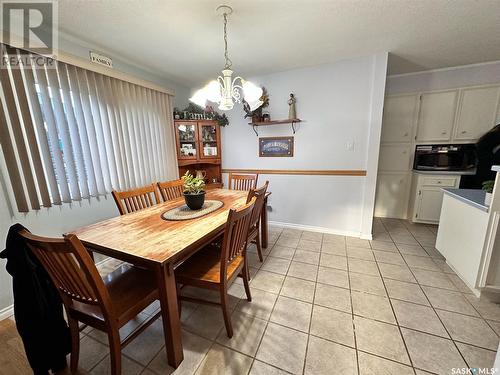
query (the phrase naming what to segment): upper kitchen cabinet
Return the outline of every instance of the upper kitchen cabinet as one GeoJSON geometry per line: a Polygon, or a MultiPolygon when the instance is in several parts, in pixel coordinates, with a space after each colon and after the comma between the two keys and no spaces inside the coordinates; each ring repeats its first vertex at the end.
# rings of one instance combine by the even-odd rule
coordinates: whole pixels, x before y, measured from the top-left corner
{"type": "Polygon", "coordinates": [[[458,90],[450,91],[425,93],[420,96],[420,105],[416,140],[420,142],[429,142],[433,141],[444,142],[450,141],[457,107],[458,90]]]}
{"type": "Polygon", "coordinates": [[[489,130],[495,125],[499,100],[500,91],[500,87],[483,87],[481,88],[473,88],[463,89],[461,95],[461,104],[459,110],[457,123],[454,138],[461,141],[476,140],[489,130]]]}
{"type": "Polygon", "coordinates": [[[411,142],[413,122],[414,122],[418,99],[418,95],[403,95],[401,96],[392,96],[386,97],[384,106],[383,125],[381,139],[382,142],[411,142]]]}

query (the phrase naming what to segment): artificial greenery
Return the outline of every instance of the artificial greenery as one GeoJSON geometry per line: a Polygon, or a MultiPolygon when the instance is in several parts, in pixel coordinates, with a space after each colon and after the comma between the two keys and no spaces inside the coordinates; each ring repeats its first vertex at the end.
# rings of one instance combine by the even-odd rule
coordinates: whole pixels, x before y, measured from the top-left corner
{"type": "Polygon", "coordinates": [[[222,114],[222,115],[217,112],[214,111],[213,115],[213,119],[218,122],[219,125],[223,127],[227,126],[229,124],[229,120],[225,113],[222,114]]]}
{"type": "Polygon", "coordinates": [[[487,180],[482,183],[482,190],[483,190],[488,193],[492,193],[493,192],[494,184],[495,181],[493,180],[487,180]]]}
{"type": "Polygon", "coordinates": [[[174,114],[177,113],[181,116],[185,112],[189,114],[191,113],[200,114],[206,114],[208,118],[206,119],[211,119],[217,121],[219,125],[223,127],[229,125],[229,120],[225,113],[220,114],[214,110],[212,106],[208,106],[204,109],[197,105],[193,103],[189,103],[189,105],[181,111],[174,107],[174,114]]]}
{"type": "Polygon", "coordinates": [[[194,195],[199,194],[204,191],[205,184],[204,179],[195,177],[189,173],[189,169],[181,178],[183,180],[184,188],[184,193],[188,194],[192,194],[194,195]]]}
{"type": "Polygon", "coordinates": [[[189,103],[188,105],[183,111],[190,113],[197,113],[201,114],[205,112],[205,110],[201,107],[193,103],[189,103]]]}

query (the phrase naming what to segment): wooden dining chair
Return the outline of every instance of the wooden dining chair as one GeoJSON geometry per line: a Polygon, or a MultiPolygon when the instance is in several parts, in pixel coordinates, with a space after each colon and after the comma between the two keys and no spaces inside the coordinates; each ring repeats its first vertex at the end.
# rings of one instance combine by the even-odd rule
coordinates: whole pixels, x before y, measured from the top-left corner
{"type": "Polygon", "coordinates": [[[209,246],[197,252],[175,270],[175,276],[178,283],[185,286],[189,285],[200,288],[218,290],[220,294],[220,302],[216,302],[179,295],[179,299],[199,303],[221,306],[223,313],[227,335],[230,339],[233,335],[233,331],[230,316],[227,291],[228,287],[238,276],[243,278],[244,286],[248,302],[252,300],[249,285],[249,274],[246,254],[247,236],[255,201],[253,200],[242,208],[235,210],[231,209],[226,223],[221,247],[209,246]]]}
{"type": "Polygon", "coordinates": [[[99,274],[97,269],[90,256],[76,235],[69,234],[63,238],[47,238],[34,235],[24,229],[20,234],[48,273],[60,295],[65,308],[72,339],[71,362],[70,368],[72,372],[76,372],[78,367],[79,353],[79,321],[94,328],[107,333],[109,341],[111,364],[111,374],[116,375],[121,374],[121,350],[160,316],[161,311],[139,324],[137,328],[120,341],[119,329],[139,314],[143,310],[158,298],[158,293],[153,273],[130,265],[123,265],[103,278],[99,274]]]}
{"type": "Polygon", "coordinates": [[[263,187],[256,189],[250,189],[249,193],[247,197],[247,203],[251,201],[255,196],[255,204],[251,220],[248,238],[248,243],[254,242],[256,243],[259,260],[263,263],[262,247],[260,235],[260,223],[261,213],[263,209],[267,209],[264,206],[265,201],[265,197],[269,183],[267,180],[263,187]]]}
{"type": "Polygon", "coordinates": [[[258,176],[258,174],[237,174],[229,173],[229,189],[236,190],[245,190],[247,191],[251,189],[256,187],[258,176]]]}
{"type": "Polygon", "coordinates": [[[184,183],[182,179],[177,180],[162,182],[158,182],[157,185],[161,195],[164,202],[178,198],[183,196],[184,188],[184,183]]]}
{"type": "Polygon", "coordinates": [[[143,187],[126,191],[117,191],[113,190],[112,193],[114,199],[121,216],[122,215],[140,210],[154,205],[160,203],[158,193],[155,184],[151,184],[143,187]]]}

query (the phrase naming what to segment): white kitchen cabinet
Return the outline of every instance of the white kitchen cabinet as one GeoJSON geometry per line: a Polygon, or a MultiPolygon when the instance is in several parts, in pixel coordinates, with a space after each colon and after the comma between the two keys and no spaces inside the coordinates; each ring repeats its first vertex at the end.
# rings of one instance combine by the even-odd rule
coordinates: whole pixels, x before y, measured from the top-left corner
{"type": "Polygon", "coordinates": [[[419,191],[418,209],[415,215],[415,221],[424,222],[438,222],[440,214],[443,197],[443,193],[441,188],[435,188],[429,187],[427,188],[421,188],[419,191]]]}
{"type": "Polygon", "coordinates": [[[413,221],[427,223],[438,223],[442,197],[441,187],[458,187],[460,176],[442,175],[436,179],[436,175],[428,175],[425,185],[422,178],[418,191],[416,184],[417,178],[412,178],[412,164],[416,144],[446,144],[475,142],[483,134],[500,122],[500,85],[486,85],[436,91],[393,95],[385,97],[380,150],[375,214],[379,216],[401,218],[410,217],[413,221]],[[416,196],[419,190],[423,196],[416,196]]]}
{"type": "Polygon", "coordinates": [[[441,175],[433,174],[413,173],[413,178],[411,192],[412,196],[411,211],[411,219],[413,222],[437,224],[439,221],[443,197],[443,192],[442,188],[458,188],[460,183],[460,175],[441,175]]]}
{"type": "Polygon", "coordinates": [[[415,95],[390,96],[386,97],[384,105],[383,124],[381,138],[381,142],[410,142],[412,135],[412,130],[415,119],[418,100],[418,95],[414,94],[415,95]]]}
{"type": "Polygon", "coordinates": [[[385,217],[406,219],[408,203],[409,185],[411,173],[379,173],[377,181],[376,199],[375,208],[375,216],[380,217],[385,217]]]}
{"type": "Polygon", "coordinates": [[[461,101],[454,138],[457,140],[476,140],[489,130],[495,125],[498,105],[499,101],[500,87],[484,87],[463,89],[461,93],[461,101]]]}
{"type": "Polygon", "coordinates": [[[379,171],[395,171],[406,172],[410,169],[411,147],[409,143],[404,144],[385,144],[380,147],[379,166],[379,171]]]}
{"type": "Polygon", "coordinates": [[[426,93],[421,94],[417,128],[417,133],[416,140],[420,142],[429,142],[433,141],[444,142],[450,141],[456,113],[457,107],[458,90],[426,93]]]}

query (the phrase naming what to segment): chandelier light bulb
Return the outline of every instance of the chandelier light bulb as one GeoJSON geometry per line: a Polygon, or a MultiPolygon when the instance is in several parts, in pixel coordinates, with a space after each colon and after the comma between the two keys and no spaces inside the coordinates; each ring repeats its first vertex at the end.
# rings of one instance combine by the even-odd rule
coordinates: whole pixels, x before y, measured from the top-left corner
{"type": "Polygon", "coordinates": [[[255,101],[248,101],[246,102],[250,105],[249,106],[250,111],[253,111],[260,107],[263,103],[264,102],[259,99],[255,101]]]}
{"type": "Polygon", "coordinates": [[[199,106],[205,108],[206,106],[207,97],[205,88],[204,88],[197,90],[195,93],[189,100],[199,106]]]}
{"type": "Polygon", "coordinates": [[[263,91],[261,87],[259,87],[251,82],[242,79],[242,84],[244,97],[247,102],[256,102],[262,97],[263,91]]]}
{"type": "Polygon", "coordinates": [[[221,101],[221,86],[218,81],[214,80],[211,80],[205,87],[206,96],[207,100],[211,102],[218,103],[221,101]]]}

